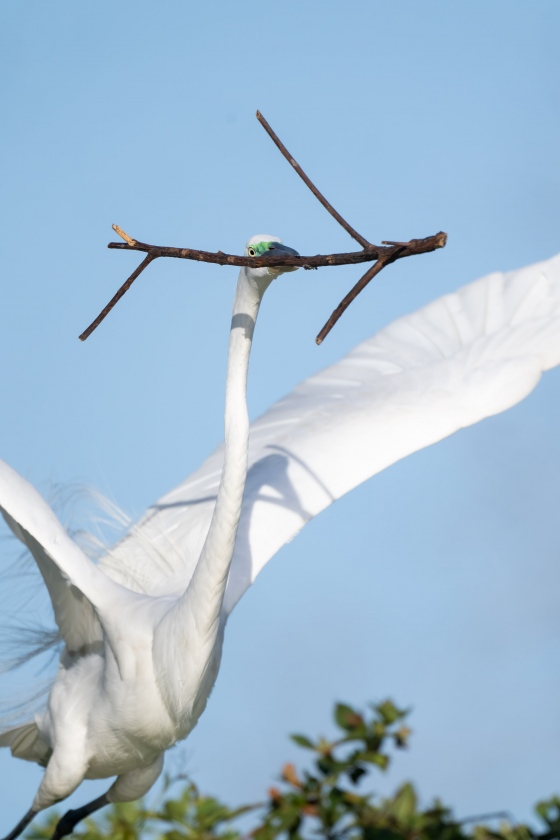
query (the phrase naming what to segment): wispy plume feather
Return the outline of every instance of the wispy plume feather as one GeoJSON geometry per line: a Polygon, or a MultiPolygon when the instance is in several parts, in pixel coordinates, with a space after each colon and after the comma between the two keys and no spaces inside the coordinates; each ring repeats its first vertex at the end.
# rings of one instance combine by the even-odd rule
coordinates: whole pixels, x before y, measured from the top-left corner
{"type": "MultiPolygon", "coordinates": [[[[22,668],[23,684],[16,694],[0,698],[0,730],[28,719],[44,706],[64,643],[56,626],[48,594],[40,573],[30,552],[22,549],[18,539],[6,530],[0,538],[0,674],[22,668]]],[[[69,535],[95,563],[107,550],[107,546],[119,538],[130,524],[130,520],[116,505],[99,493],[78,484],[57,484],[51,486],[45,496],[69,535]]]]}

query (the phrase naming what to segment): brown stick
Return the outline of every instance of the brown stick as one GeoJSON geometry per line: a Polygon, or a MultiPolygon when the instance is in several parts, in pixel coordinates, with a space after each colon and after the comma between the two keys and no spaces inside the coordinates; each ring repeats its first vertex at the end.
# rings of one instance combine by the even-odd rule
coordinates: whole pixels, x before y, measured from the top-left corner
{"type": "Polygon", "coordinates": [[[382,260],[377,260],[366,272],[336,308],[318,334],[315,340],[317,345],[320,345],[344,312],[357,296],[365,287],[383,268],[385,264],[382,260]]]}
{"type": "Polygon", "coordinates": [[[109,242],[108,247],[113,249],[151,253],[158,257],[185,259],[222,265],[261,267],[280,265],[286,265],[304,268],[313,268],[364,263],[379,259],[381,256],[388,257],[403,250],[402,256],[425,253],[444,247],[447,235],[441,231],[434,235],[423,239],[417,239],[404,243],[400,242],[388,247],[378,246],[372,244],[360,251],[334,254],[307,256],[275,256],[251,257],[228,254],[221,251],[209,252],[196,249],[152,245],[136,240],[134,246],[121,242],[109,242]]]}
{"type": "Polygon", "coordinates": [[[144,270],[158,255],[153,253],[149,253],[138,267],[129,277],[116,293],[113,297],[87,329],[78,338],[84,342],[105,318],[120,299],[130,287],[134,281],[144,270]]]}
{"type": "Polygon", "coordinates": [[[148,255],[121,287],[93,322],[79,337],[82,342],[94,331],[145,268],[156,258],[165,257],[187,259],[223,265],[262,267],[269,266],[293,266],[307,269],[319,267],[361,263],[375,261],[335,310],[316,338],[316,343],[320,344],[346,309],[373,277],[387,265],[400,258],[432,251],[445,246],[448,235],[442,232],[430,237],[402,242],[384,241],[382,246],[374,246],[352,228],[317,189],[277,136],[261,113],[257,111],[256,116],[278,148],[312,192],[328,211],[351,236],[362,245],[363,251],[338,254],[308,256],[249,257],[225,254],[220,251],[214,253],[192,249],[150,245],[133,239],[116,224],[112,227],[125,242],[112,242],[107,246],[112,249],[131,250],[144,252],[148,255]]]}
{"type": "Polygon", "coordinates": [[[221,265],[260,267],[279,265],[287,265],[305,268],[312,268],[369,262],[378,258],[383,251],[388,250],[379,246],[371,245],[366,249],[360,251],[335,254],[307,256],[274,256],[252,257],[228,254],[221,251],[209,252],[196,249],[164,246],[157,246],[135,240],[135,245],[129,245],[122,242],[108,242],[108,248],[129,251],[138,251],[158,254],[156,256],[191,260],[221,265]]]}
{"type": "Polygon", "coordinates": [[[445,246],[448,235],[442,232],[433,236],[385,247],[370,245],[362,251],[338,254],[306,256],[249,257],[226,254],[220,251],[214,253],[193,249],[150,245],[134,239],[126,234],[115,224],[114,228],[126,242],[111,242],[107,247],[114,249],[145,252],[147,256],[121,287],[93,322],[80,336],[80,340],[84,341],[104,319],[144,269],[156,258],[163,257],[186,259],[222,265],[230,265],[259,267],[285,265],[307,268],[312,268],[353,264],[376,261],[374,266],[370,269],[341,303],[317,337],[317,344],[321,342],[347,307],[372,277],[376,275],[384,267],[397,259],[436,250],[445,246]]]}
{"type": "Polygon", "coordinates": [[[262,114],[257,109],[256,117],[267,132],[281,153],[295,170],[304,182],[316,197],[327,210],[349,234],[353,238],[361,244],[364,249],[370,248],[370,243],[349,225],[315,186],[278,137],[262,114]]]}
{"type": "MultiPolygon", "coordinates": [[[[428,240],[412,240],[408,242],[386,242],[393,247],[383,249],[378,259],[366,272],[355,285],[336,308],[316,337],[316,344],[320,345],[344,312],[357,296],[374,277],[387,265],[401,258],[424,252],[416,249],[420,246],[421,249],[428,240]]],[[[446,233],[441,232],[430,238],[434,249],[446,246],[447,237],[446,233]]]]}

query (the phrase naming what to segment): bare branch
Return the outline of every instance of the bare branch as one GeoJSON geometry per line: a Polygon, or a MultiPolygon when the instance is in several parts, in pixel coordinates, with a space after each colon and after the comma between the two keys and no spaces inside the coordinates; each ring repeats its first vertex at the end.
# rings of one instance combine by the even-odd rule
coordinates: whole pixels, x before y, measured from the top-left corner
{"type": "Polygon", "coordinates": [[[256,117],[267,132],[277,147],[293,168],[315,196],[327,210],[349,234],[353,238],[362,245],[364,249],[371,247],[369,242],[350,226],[327,200],[311,181],[301,167],[295,160],[273,130],[262,114],[257,109],[256,117]]]}
{"type": "Polygon", "coordinates": [[[336,308],[318,334],[315,340],[317,345],[320,345],[347,308],[370,281],[375,276],[384,268],[385,263],[379,258],[366,272],[336,308]]]}
{"type": "Polygon", "coordinates": [[[107,248],[128,251],[141,251],[159,257],[177,258],[222,265],[261,267],[280,265],[286,265],[304,268],[313,268],[365,263],[378,259],[382,256],[389,257],[402,250],[404,256],[429,252],[444,247],[447,234],[440,232],[433,236],[397,243],[393,246],[387,247],[377,246],[372,244],[360,251],[334,254],[307,256],[275,256],[251,257],[228,254],[221,251],[211,252],[195,249],[153,245],[136,240],[132,240],[135,244],[131,245],[120,242],[110,242],[107,248]]]}
{"type": "Polygon", "coordinates": [[[97,317],[83,333],[78,338],[84,342],[106,317],[120,299],[130,287],[134,281],[153,260],[157,258],[157,254],[148,253],[146,257],[138,267],[129,277],[97,317]]]}
{"type": "Polygon", "coordinates": [[[430,252],[445,246],[448,234],[441,232],[433,236],[384,247],[369,244],[363,251],[338,254],[306,256],[247,257],[227,254],[220,251],[214,253],[193,249],[151,245],[134,239],[127,234],[117,225],[113,225],[114,230],[125,239],[125,243],[112,242],[107,246],[112,249],[146,252],[147,256],[120,288],[111,300],[93,322],[79,337],[83,342],[95,330],[140,274],[155,259],[161,257],[184,259],[223,265],[260,267],[286,265],[304,268],[304,269],[362,263],[376,261],[373,265],[344,299],[334,312],[315,340],[319,345],[348,306],[371,279],[387,265],[398,259],[418,254],[430,252]]]}
{"type": "Polygon", "coordinates": [[[506,820],[513,826],[517,825],[517,822],[512,814],[507,811],[496,811],[463,818],[457,821],[459,826],[474,822],[478,824],[483,823],[487,823],[488,821],[497,819],[506,820]]]}
{"type": "Polygon", "coordinates": [[[431,246],[429,250],[445,247],[447,240],[447,234],[441,232],[432,237],[421,240],[412,240],[408,242],[400,242],[384,241],[384,243],[393,247],[380,249],[381,252],[376,262],[366,272],[350,291],[336,308],[316,337],[316,344],[320,345],[344,312],[357,296],[373,278],[387,265],[401,258],[424,252],[425,245],[429,240],[431,246]]]}
{"type": "Polygon", "coordinates": [[[196,249],[152,245],[136,240],[130,240],[135,244],[127,244],[120,242],[110,242],[107,247],[111,249],[152,253],[159,257],[178,258],[223,265],[261,267],[279,265],[287,265],[306,268],[312,268],[369,262],[378,258],[380,254],[387,249],[372,245],[362,251],[325,255],[303,256],[274,256],[252,257],[228,254],[221,251],[209,252],[196,249]]]}
{"type": "Polygon", "coordinates": [[[445,246],[448,236],[442,232],[430,237],[402,242],[386,240],[381,246],[373,245],[350,226],[331,205],[314,185],[277,136],[261,113],[257,111],[256,116],[280,151],[312,192],[328,211],[351,236],[362,245],[363,251],[336,254],[307,256],[281,256],[251,257],[226,254],[221,251],[215,253],[193,249],[151,245],[134,239],[117,225],[111,226],[125,242],[111,242],[107,247],[114,249],[145,252],[147,256],[121,287],[93,322],[79,337],[84,342],[108,314],[136,279],[153,260],[162,257],[185,259],[222,265],[261,267],[292,266],[307,269],[322,267],[374,262],[334,311],[316,338],[316,343],[320,344],[346,309],[368,283],[386,266],[398,259],[435,250],[445,246]]]}

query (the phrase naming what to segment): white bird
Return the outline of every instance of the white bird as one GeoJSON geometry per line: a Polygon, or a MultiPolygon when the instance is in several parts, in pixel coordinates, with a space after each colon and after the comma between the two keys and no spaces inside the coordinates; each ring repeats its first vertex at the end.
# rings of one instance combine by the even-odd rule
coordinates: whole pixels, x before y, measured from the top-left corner
{"type": "MultiPolygon", "coordinates": [[[[252,425],[247,467],[248,426],[245,393],[248,359],[255,319],[263,292],[280,270],[242,269],[234,304],[226,391],[225,442],[190,478],[151,507],[131,532],[95,565],[86,559],[33,488],[5,464],[0,470],[0,507],[12,530],[31,550],[48,587],[57,623],[66,645],[46,711],[32,722],[0,734],[0,745],[9,746],[15,756],[46,765],[45,776],[30,811],[7,838],[15,838],[38,811],[72,793],[82,779],[119,775],[107,794],[62,818],[54,835],[58,838],[69,832],[80,818],[109,802],[133,800],[147,791],[161,771],[163,751],[190,732],[203,710],[218,671],[224,627],[231,610],[268,560],[316,514],[364,480],[405,456],[521,401],[536,385],[543,371],[560,363],[560,256],[509,274],[491,274],[391,324],[334,365],[305,381],[252,425]]],[[[284,248],[275,237],[249,239],[246,254],[284,248]]]]}
{"type": "MultiPolygon", "coordinates": [[[[65,532],[53,512],[33,488],[5,464],[0,471],[0,508],[9,526],[32,553],[49,591],[56,621],[65,646],[45,712],[32,723],[12,729],[0,736],[0,745],[10,746],[14,755],[43,764],[46,771],[31,807],[6,840],[14,840],[38,812],[69,796],[85,778],[118,777],[107,793],[80,809],[68,812],[57,825],[54,838],[69,834],[80,819],[108,803],[135,800],[149,790],[161,772],[165,750],[192,731],[204,709],[219,669],[225,620],[222,606],[240,516],[246,475],[249,426],[246,402],[247,372],[254,328],[263,294],[276,276],[294,268],[242,268],[239,275],[231,323],[225,405],[225,452],[220,484],[211,519],[198,557],[194,561],[181,592],[140,594],[139,587],[126,588],[90,561],[65,532]]],[[[247,256],[298,254],[275,237],[262,235],[251,238],[244,249],[247,256]]]]}

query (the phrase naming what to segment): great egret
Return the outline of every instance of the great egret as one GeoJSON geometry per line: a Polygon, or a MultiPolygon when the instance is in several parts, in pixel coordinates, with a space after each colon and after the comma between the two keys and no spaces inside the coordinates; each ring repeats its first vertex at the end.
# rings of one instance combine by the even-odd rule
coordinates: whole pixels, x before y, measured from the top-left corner
{"type": "MultiPolygon", "coordinates": [[[[0,505],[11,528],[31,549],[49,589],[57,622],[66,646],[45,714],[37,720],[0,735],[0,745],[10,746],[15,756],[46,764],[45,776],[32,808],[8,838],[15,838],[38,810],[69,794],[83,778],[120,774],[107,794],[64,817],[54,835],[61,838],[79,819],[108,802],[137,798],[149,788],[160,772],[163,750],[190,732],[203,710],[218,670],[224,627],[231,610],[268,560],[316,514],[361,482],[405,456],[519,402],[535,387],[543,371],[560,363],[560,256],[509,274],[491,274],[391,324],[334,365],[305,381],[252,425],[246,484],[247,422],[245,392],[248,355],[260,297],[272,278],[266,269],[241,271],[232,324],[226,395],[226,442],[185,482],[156,503],[122,541],[95,566],[82,555],[36,491],[6,465],[0,472],[0,505]]],[[[247,245],[255,250],[284,247],[273,237],[254,237],[247,245]]]]}
{"type": "MultiPolygon", "coordinates": [[[[165,750],[192,730],[204,709],[219,669],[225,620],[222,606],[241,509],[246,475],[249,426],[246,403],[247,372],[254,328],[263,294],[274,278],[291,268],[242,268],[239,275],[231,323],[225,405],[225,454],[219,489],[207,535],[180,595],[162,594],[143,595],[114,581],[90,561],[64,531],[51,510],[31,486],[5,464],[0,471],[0,508],[9,526],[33,554],[48,589],[60,633],[66,644],[45,712],[32,723],[12,729],[0,736],[0,745],[9,745],[14,755],[43,764],[46,771],[31,807],[6,840],[15,839],[38,812],[69,796],[85,778],[118,777],[107,793],[80,809],[68,812],[60,821],[53,837],[59,838],[71,832],[80,819],[108,803],[135,800],[149,790],[161,772],[165,750]]],[[[250,238],[245,249],[246,256],[298,254],[274,236],[261,235],[250,238]]]]}

